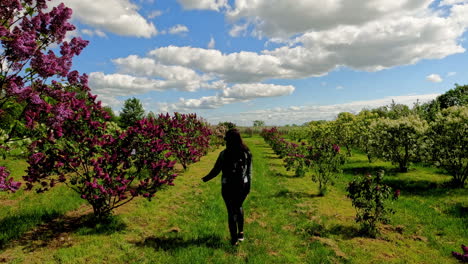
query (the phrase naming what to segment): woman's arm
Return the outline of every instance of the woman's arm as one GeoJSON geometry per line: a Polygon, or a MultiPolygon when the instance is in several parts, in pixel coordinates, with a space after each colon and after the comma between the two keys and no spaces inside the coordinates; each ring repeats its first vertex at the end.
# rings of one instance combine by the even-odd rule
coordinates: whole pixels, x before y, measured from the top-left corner
{"type": "Polygon", "coordinates": [[[252,155],[249,151],[248,153],[247,167],[247,171],[246,174],[247,172],[248,181],[251,182],[252,178],[252,155]]]}
{"type": "Polygon", "coordinates": [[[219,155],[215,164],[212,170],[206,176],[201,179],[205,182],[206,182],[217,176],[221,171],[222,169],[222,165],[223,161],[224,151],[222,151],[219,155]]]}

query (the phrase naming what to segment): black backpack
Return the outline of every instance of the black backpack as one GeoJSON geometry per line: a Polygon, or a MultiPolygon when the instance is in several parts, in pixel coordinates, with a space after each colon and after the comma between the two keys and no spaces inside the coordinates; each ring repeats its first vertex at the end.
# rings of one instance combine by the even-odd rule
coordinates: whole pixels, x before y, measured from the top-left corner
{"type": "Polygon", "coordinates": [[[229,183],[238,184],[245,184],[249,182],[247,171],[250,161],[250,153],[246,151],[243,151],[242,155],[231,160],[226,160],[225,165],[223,172],[229,183]]]}

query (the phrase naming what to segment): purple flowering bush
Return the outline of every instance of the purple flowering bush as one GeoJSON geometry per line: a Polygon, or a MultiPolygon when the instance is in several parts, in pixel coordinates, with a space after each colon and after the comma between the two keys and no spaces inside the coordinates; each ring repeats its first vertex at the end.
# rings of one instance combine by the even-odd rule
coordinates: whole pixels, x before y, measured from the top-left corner
{"type": "MultiPolygon", "coordinates": [[[[58,80],[67,82],[67,86],[87,88],[85,75],[81,76],[75,71],[70,71],[73,57],[79,55],[88,42],[78,38],[74,38],[69,41],[64,40],[67,33],[76,28],[67,21],[71,18],[72,10],[61,4],[48,10],[46,0],[2,0],[0,7],[0,41],[2,48],[0,52],[0,122],[7,136],[0,139],[0,148],[5,151],[9,151],[9,143],[20,140],[25,137],[36,138],[48,134],[55,137],[59,137],[63,134],[62,123],[72,115],[77,103],[74,91],[64,89],[58,80]],[[54,80],[50,84],[49,80],[54,80]]],[[[0,178],[0,189],[14,191],[20,185],[3,174],[0,178]]]]}
{"type": "MultiPolygon", "coordinates": [[[[159,189],[172,184],[176,176],[173,172],[175,161],[174,153],[184,165],[196,160],[207,151],[209,132],[205,124],[192,115],[177,115],[166,124],[159,124],[152,120],[144,119],[124,131],[116,129],[108,125],[108,114],[90,91],[87,76],[71,70],[73,57],[79,55],[88,42],[77,37],[65,42],[66,33],[75,29],[69,20],[73,11],[62,4],[52,8],[47,8],[47,0],[2,0],[0,7],[0,39],[2,47],[0,55],[0,120],[2,125],[1,150],[8,150],[8,143],[27,136],[30,140],[27,175],[23,177],[27,190],[46,191],[60,183],[65,184],[75,191],[92,205],[96,217],[101,219],[110,215],[114,209],[127,203],[139,195],[151,200],[159,189]],[[11,104],[17,110],[12,117],[11,104]],[[185,146],[184,152],[175,146],[185,146]],[[180,159],[182,153],[187,154],[180,159]],[[173,141],[167,141],[170,137],[173,141]]],[[[0,189],[14,191],[19,188],[19,184],[11,179],[6,168],[0,166],[0,189]]]]}
{"type": "Polygon", "coordinates": [[[172,154],[168,145],[162,140],[165,135],[163,128],[148,119],[143,119],[123,132],[114,131],[110,132],[106,129],[106,123],[96,121],[98,111],[87,112],[85,107],[81,116],[76,120],[65,123],[66,130],[75,132],[56,138],[43,138],[33,143],[31,150],[32,154],[29,159],[28,175],[24,177],[28,189],[36,188],[38,192],[46,191],[61,181],[75,191],[92,205],[96,218],[101,219],[105,218],[111,214],[112,210],[129,202],[139,195],[151,199],[159,189],[166,185],[172,185],[176,176],[173,172],[173,168],[176,161],[171,158],[172,154]],[[86,114],[90,114],[89,118],[86,114]]]}
{"type": "Polygon", "coordinates": [[[160,116],[154,122],[162,127],[166,135],[164,138],[175,157],[186,171],[188,165],[199,161],[199,159],[207,153],[210,146],[210,137],[212,132],[207,124],[198,118],[196,114],[183,114],[175,112],[173,116],[171,116],[167,113],[158,115],[160,116]]]}

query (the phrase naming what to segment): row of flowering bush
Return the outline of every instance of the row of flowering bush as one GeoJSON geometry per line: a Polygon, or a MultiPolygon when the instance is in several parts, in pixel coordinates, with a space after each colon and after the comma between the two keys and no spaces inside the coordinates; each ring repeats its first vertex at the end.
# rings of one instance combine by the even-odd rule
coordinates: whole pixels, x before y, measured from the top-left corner
{"type": "MultiPolygon", "coordinates": [[[[344,162],[344,155],[340,153],[340,146],[329,143],[329,133],[314,133],[322,135],[314,138],[314,142],[306,144],[303,140],[299,145],[285,140],[275,127],[270,129],[264,129],[261,134],[267,143],[270,145],[277,155],[284,159],[286,170],[295,169],[295,176],[302,176],[312,169],[312,180],[319,183],[319,190],[321,195],[325,194],[328,185],[333,184],[336,177],[341,171],[340,167],[344,162]]],[[[392,189],[383,183],[383,171],[375,175],[368,175],[356,178],[349,183],[347,188],[348,196],[352,201],[353,206],[356,208],[356,215],[355,219],[361,226],[362,234],[374,237],[379,234],[378,224],[389,222],[388,215],[394,213],[392,209],[388,207],[390,199],[397,199],[400,193],[399,189],[393,193],[392,189]]]]}
{"type": "Polygon", "coordinates": [[[321,195],[325,194],[328,186],[333,184],[335,179],[341,172],[340,166],[345,162],[345,157],[340,152],[340,147],[337,145],[330,142],[327,138],[317,139],[312,142],[305,143],[304,141],[299,144],[287,141],[275,127],[268,129],[263,129],[261,135],[279,157],[283,159],[287,170],[295,170],[295,176],[300,177],[304,176],[310,171],[312,172],[311,176],[313,181],[319,183],[319,191],[321,195]]]}
{"type": "MultiPolygon", "coordinates": [[[[102,218],[109,216],[113,210],[139,196],[151,199],[159,189],[172,184],[175,178],[174,166],[178,161],[185,168],[191,163],[195,162],[208,151],[210,131],[206,123],[193,114],[161,115],[157,118],[141,120],[124,130],[119,129],[109,121],[109,116],[90,89],[87,76],[71,70],[73,57],[79,55],[88,42],[76,37],[69,41],[65,40],[66,33],[76,29],[69,21],[73,11],[62,4],[50,9],[47,5],[49,0],[2,0],[0,7],[0,115],[0,126],[2,133],[0,140],[0,153],[7,153],[14,142],[28,138],[28,170],[24,179],[27,190],[46,191],[60,183],[67,185],[93,206],[95,217],[102,218]]],[[[21,184],[12,179],[6,167],[0,167],[0,190],[17,191],[21,184]]]]}

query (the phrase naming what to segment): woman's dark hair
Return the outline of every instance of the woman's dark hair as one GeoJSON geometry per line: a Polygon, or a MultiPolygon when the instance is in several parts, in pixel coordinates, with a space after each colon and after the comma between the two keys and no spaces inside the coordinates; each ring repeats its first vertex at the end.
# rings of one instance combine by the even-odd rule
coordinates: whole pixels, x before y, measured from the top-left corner
{"type": "Polygon", "coordinates": [[[229,129],[226,133],[225,137],[226,145],[226,150],[228,157],[232,158],[236,158],[240,156],[245,152],[249,152],[249,148],[244,144],[239,131],[238,129],[232,128],[234,129],[229,129]]]}

